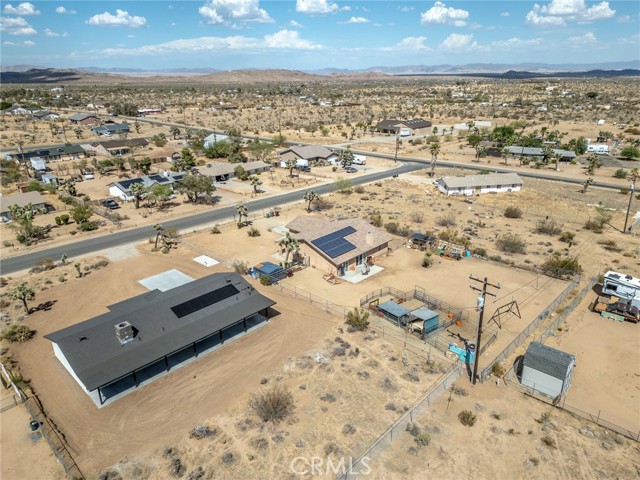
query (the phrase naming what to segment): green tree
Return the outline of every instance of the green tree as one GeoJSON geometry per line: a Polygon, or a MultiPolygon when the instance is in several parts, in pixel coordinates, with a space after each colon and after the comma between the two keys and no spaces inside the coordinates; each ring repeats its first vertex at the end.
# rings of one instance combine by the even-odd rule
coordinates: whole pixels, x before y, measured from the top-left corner
{"type": "Polygon", "coordinates": [[[309,191],[305,193],[303,198],[307,203],[308,204],[307,209],[308,212],[311,212],[311,203],[319,199],[319,195],[313,191],[309,191]]]}
{"type": "Polygon", "coordinates": [[[351,150],[348,147],[347,149],[343,149],[340,153],[339,158],[339,162],[343,168],[346,168],[352,165],[355,157],[351,150]]]}
{"type": "Polygon", "coordinates": [[[353,184],[351,180],[347,178],[339,177],[338,177],[335,183],[335,187],[337,192],[342,193],[350,193],[353,186],[353,184]]]}
{"type": "Polygon", "coordinates": [[[236,210],[238,214],[238,227],[240,228],[246,225],[246,223],[241,219],[246,218],[248,218],[248,211],[247,207],[243,204],[240,204],[236,206],[236,210]]]}
{"type": "Polygon", "coordinates": [[[602,166],[602,162],[599,157],[595,154],[592,154],[588,157],[587,162],[586,172],[589,176],[594,174],[596,169],[601,167],[602,166]]]}
{"type": "Polygon", "coordinates": [[[169,185],[161,184],[155,184],[149,188],[147,196],[147,205],[150,210],[155,206],[159,206],[162,207],[169,199],[173,192],[169,185]]]}
{"type": "Polygon", "coordinates": [[[583,155],[587,151],[587,147],[588,143],[585,137],[581,136],[573,139],[572,138],[566,146],[566,148],[574,151],[578,155],[583,155]]]}
{"type": "Polygon", "coordinates": [[[242,147],[243,141],[240,130],[233,128],[226,131],[228,138],[229,146],[229,150],[227,158],[230,163],[239,163],[247,161],[245,157],[242,153],[242,147]]]}
{"type": "Polygon", "coordinates": [[[491,139],[499,149],[505,146],[510,144],[511,140],[515,135],[515,129],[511,126],[501,126],[495,127],[491,135],[491,139]]]}
{"type": "Polygon", "coordinates": [[[581,193],[586,193],[590,185],[594,182],[593,178],[590,177],[584,181],[582,185],[583,189],[582,187],[581,193]]]}
{"type": "Polygon", "coordinates": [[[481,157],[485,150],[485,149],[482,143],[484,139],[482,135],[474,133],[468,136],[467,139],[468,144],[473,147],[476,153],[475,158],[475,162],[479,162],[481,157]]]}
{"type": "Polygon", "coordinates": [[[549,146],[547,145],[542,148],[543,163],[546,165],[549,163],[554,154],[553,149],[549,146]]]}
{"type": "Polygon", "coordinates": [[[9,297],[13,299],[22,301],[26,313],[28,316],[30,312],[27,301],[31,301],[35,299],[36,295],[35,289],[32,286],[25,282],[22,282],[11,290],[9,293],[9,297]]]}
{"type": "Polygon", "coordinates": [[[286,136],[279,134],[272,138],[272,143],[275,145],[282,146],[286,141],[287,140],[286,136]]]}
{"type": "Polygon", "coordinates": [[[151,168],[152,162],[150,158],[148,157],[144,157],[144,158],[138,161],[137,163],[137,167],[144,175],[148,174],[151,168]]]}
{"type": "Polygon", "coordinates": [[[431,143],[430,148],[430,152],[432,157],[431,162],[431,167],[430,176],[432,177],[434,176],[437,160],[438,154],[439,156],[441,145],[440,147],[440,142],[436,141],[431,143]]]}
{"type": "Polygon", "coordinates": [[[137,120],[134,122],[134,126],[136,133],[137,134],[139,134],[140,133],[141,125],[137,120]]]}
{"type": "Polygon", "coordinates": [[[347,324],[354,329],[360,331],[367,331],[369,324],[369,312],[362,308],[354,307],[352,311],[347,312],[346,321],[347,324]]]}
{"type": "Polygon", "coordinates": [[[246,181],[249,177],[248,173],[246,171],[242,165],[237,165],[234,169],[234,176],[240,180],[242,181],[246,181]]]}
{"type": "Polygon", "coordinates": [[[287,166],[285,167],[289,169],[289,177],[293,177],[293,171],[296,167],[297,165],[297,161],[295,158],[291,158],[287,160],[286,159],[285,165],[287,166]]]}
{"type": "Polygon", "coordinates": [[[133,196],[136,210],[140,208],[140,200],[144,199],[148,192],[147,187],[141,182],[135,182],[130,187],[131,195],[133,196]]]}
{"type": "Polygon", "coordinates": [[[71,216],[76,223],[81,227],[89,222],[90,219],[93,214],[93,210],[89,207],[84,205],[76,205],[70,212],[71,216]]]}
{"type": "Polygon", "coordinates": [[[249,177],[251,187],[252,185],[254,189],[254,193],[258,193],[258,187],[263,184],[263,183],[257,175],[253,175],[249,177]]]}
{"type": "Polygon", "coordinates": [[[640,149],[634,146],[627,146],[621,149],[621,156],[626,159],[630,160],[634,158],[640,158],[640,149]]]}
{"type": "Polygon", "coordinates": [[[9,208],[12,220],[18,225],[17,229],[18,231],[17,238],[20,243],[25,243],[29,244],[32,239],[36,239],[44,237],[47,231],[42,227],[34,225],[35,216],[41,211],[35,207],[30,203],[21,207],[17,205],[10,205],[9,208]]]}
{"type": "Polygon", "coordinates": [[[227,158],[231,150],[231,146],[229,142],[225,140],[217,141],[204,150],[204,155],[208,158],[227,158]]]}
{"type": "Polygon", "coordinates": [[[293,237],[287,232],[285,236],[279,242],[279,247],[284,250],[286,254],[284,263],[286,268],[288,263],[288,259],[290,254],[299,251],[300,247],[299,241],[293,237]]]}
{"type": "Polygon", "coordinates": [[[216,190],[213,184],[212,177],[200,174],[186,174],[183,178],[175,187],[176,191],[186,195],[190,203],[210,202],[212,193],[216,190]]]}
{"type": "Polygon", "coordinates": [[[179,136],[181,132],[179,128],[176,126],[172,126],[170,129],[170,133],[173,137],[174,140],[179,136]]]}
{"type": "Polygon", "coordinates": [[[249,143],[248,150],[249,148],[250,156],[257,161],[264,161],[271,155],[274,150],[274,148],[272,144],[268,142],[261,142],[257,140],[249,143]]]}
{"type": "Polygon", "coordinates": [[[157,147],[163,147],[167,142],[166,135],[163,133],[158,133],[150,138],[151,142],[157,147]]]}
{"type": "Polygon", "coordinates": [[[73,197],[77,195],[76,185],[75,184],[75,180],[71,178],[60,181],[60,185],[65,192],[69,195],[73,197]]]}
{"type": "Polygon", "coordinates": [[[184,147],[181,152],[180,158],[173,161],[172,168],[173,171],[180,172],[190,171],[196,164],[196,160],[193,154],[189,148],[184,147]]]}

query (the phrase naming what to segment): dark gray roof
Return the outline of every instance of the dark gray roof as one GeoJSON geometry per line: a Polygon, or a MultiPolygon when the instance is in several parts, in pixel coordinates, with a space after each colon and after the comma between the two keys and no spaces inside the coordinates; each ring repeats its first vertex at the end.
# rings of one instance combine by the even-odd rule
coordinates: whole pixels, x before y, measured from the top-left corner
{"type": "Polygon", "coordinates": [[[380,304],[378,307],[379,309],[392,315],[397,318],[400,318],[410,313],[412,311],[405,307],[395,302],[395,301],[390,300],[380,304]]]}
{"type": "Polygon", "coordinates": [[[538,342],[532,342],[529,346],[525,355],[523,365],[540,372],[544,373],[561,380],[565,380],[570,367],[575,361],[575,356],[547,346],[538,342]]]}
{"type": "Polygon", "coordinates": [[[75,373],[89,391],[93,390],[205,337],[277,303],[258,292],[237,273],[216,273],[164,292],[155,290],[108,307],[110,312],[44,336],[58,345],[75,373]],[[137,332],[133,340],[122,345],[116,336],[115,326],[127,320],[137,332]],[[230,289],[232,294],[212,304],[206,296],[217,291],[228,294],[230,289]],[[182,306],[176,310],[184,316],[179,317],[171,308],[182,306]],[[193,305],[183,306],[193,300],[197,309],[193,312],[193,305]]]}
{"type": "Polygon", "coordinates": [[[87,118],[91,118],[92,117],[97,118],[97,116],[93,114],[89,114],[77,113],[79,114],[75,114],[70,117],[69,116],[69,120],[76,121],[81,121],[87,118]]]}
{"type": "Polygon", "coordinates": [[[96,145],[102,145],[105,149],[125,147],[146,146],[148,145],[148,141],[143,138],[129,138],[131,139],[121,140],[120,139],[97,142],[96,145]]]}
{"type": "Polygon", "coordinates": [[[115,133],[123,131],[128,132],[130,131],[130,126],[125,123],[121,124],[109,124],[98,127],[91,128],[94,133],[102,132],[106,133],[108,132],[115,133]]]}
{"type": "Polygon", "coordinates": [[[420,118],[415,119],[407,120],[402,120],[394,119],[384,120],[380,122],[376,125],[376,129],[380,130],[385,129],[390,129],[399,130],[402,125],[412,129],[418,129],[430,127],[433,123],[420,118]]]}
{"type": "MultiPolygon", "coordinates": [[[[515,146],[514,145],[503,148],[511,154],[514,155],[532,156],[543,157],[543,149],[535,147],[529,147],[515,146]]],[[[564,158],[575,158],[576,156],[574,151],[559,149],[552,149],[554,155],[558,155],[564,158]]]]}
{"type": "Polygon", "coordinates": [[[61,145],[39,150],[27,151],[22,154],[18,153],[10,155],[18,160],[25,159],[30,159],[34,157],[51,157],[84,153],[86,152],[79,144],[71,144],[67,145],[61,145]]]}

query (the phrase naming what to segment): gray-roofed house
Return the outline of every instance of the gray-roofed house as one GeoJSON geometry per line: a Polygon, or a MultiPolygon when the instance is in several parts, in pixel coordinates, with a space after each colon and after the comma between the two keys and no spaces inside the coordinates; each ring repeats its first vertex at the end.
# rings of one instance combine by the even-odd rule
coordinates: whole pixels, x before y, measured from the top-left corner
{"type": "Polygon", "coordinates": [[[443,177],[437,180],[436,183],[439,190],[446,195],[452,195],[469,196],[487,193],[514,192],[520,191],[523,185],[523,180],[515,173],[493,173],[482,175],[474,175],[447,177],[443,177]]]}
{"type": "Polygon", "coordinates": [[[121,139],[107,140],[85,145],[84,147],[87,151],[91,151],[98,155],[109,156],[119,156],[127,154],[131,152],[133,148],[146,148],[149,144],[147,140],[143,138],[128,138],[126,139],[121,139]]]}
{"type": "Polygon", "coordinates": [[[108,124],[101,126],[92,128],[92,133],[96,135],[103,136],[110,136],[114,134],[123,133],[130,133],[130,127],[126,122],[121,124],[108,124]]]}
{"type": "Polygon", "coordinates": [[[54,354],[73,378],[90,397],[98,407],[122,397],[139,386],[150,382],[200,356],[211,351],[261,325],[268,320],[269,310],[276,302],[262,295],[236,272],[212,274],[166,291],[154,290],[108,307],[109,312],[44,336],[52,342],[54,354]]]}
{"type": "Polygon", "coordinates": [[[70,144],[51,147],[44,149],[32,150],[21,153],[14,153],[5,155],[5,159],[10,160],[16,160],[20,161],[25,160],[29,160],[32,158],[39,157],[46,161],[69,160],[77,160],[86,155],[85,151],[79,144],[70,144]]]}
{"type": "Polygon", "coordinates": [[[41,172],[45,172],[46,170],[46,164],[45,160],[40,157],[31,157],[30,160],[31,168],[35,171],[41,172]]]}
{"type": "Polygon", "coordinates": [[[521,378],[521,384],[545,395],[554,398],[561,397],[565,395],[570,385],[573,370],[575,366],[575,356],[537,342],[532,342],[529,346],[523,360],[523,364],[521,378]]]}
{"type": "Polygon", "coordinates": [[[100,119],[95,115],[91,114],[77,113],[68,118],[72,123],[80,125],[100,125],[100,119]]]}
{"type": "Polygon", "coordinates": [[[134,200],[131,190],[131,186],[136,183],[141,183],[148,188],[158,184],[169,185],[173,191],[175,183],[180,181],[184,177],[184,173],[165,172],[165,174],[153,174],[129,179],[119,180],[108,185],[110,196],[119,198],[125,201],[130,201],[134,200]]]}
{"type": "Polygon", "coordinates": [[[376,125],[375,128],[378,132],[396,135],[407,135],[405,136],[421,133],[427,133],[427,129],[432,126],[432,122],[419,118],[408,120],[388,119],[390,120],[383,120],[376,125]]]}
{"type": "Polygon", "coordinates": [[[311,163],[316,163],[321,161],[331,163],[337,159],[340,156],[326,147],[321,145],[306,145],[302,146],[294,146],[282,151],[278,153],[281,163],[291,159],[298,160],[306,160],[311,163]]]}
{"type": "Polygon", "coordinates": [[[377,258],[387,254],[388,245],[391,240],[391,236],[373,226],[364,220],[357,218],[343,220],[329,221],[308,215],[296,217],[286,226],[294,237],[300,241],[300,254],[306,256],[308,264],[328,274],[332,273],[342,276],[351,271],[358,271],[368,264],[374,264],[377,258]]]}
{"type": "MultiPolygon", "coordinates": [[[[542,160],[544,157],[543,149],[535,147],[525,147],[512,145],[503,148],[512,155],[517,158],[522,157],[537,160],[542,160]]],[[[558,155],[560,161],[571,161],[575,159],[576,155],[574,151],[559,149],[552,149],[554,155],[558,155]]]]}
{"type": "Polygon", "coordinates": [[[7,222],[11,220],[11,216],[10,207],[13,205],[17,205],[21,207],[31,204],[34,209],[47,211],[47,206],[44,197],[38,192],[34,191],[12,195],[0,195],[0,217],[2,222],[7,222]]]}
{"type": "Polygon", "coordinates": [[[264,172],[267,172],[271,170],[271,165],[262,161],[253,161],[251,162],[233,164],[222,162],[212,162],[198,168],[199,172],[204,175],[211,176],[215,182],[226,181],[235,176],[235,170],[239,165],[246,171],[248,175],[252,175],[264,172]]]}
{"type": "Polygon", "coordinates": [[[209,148],[216,144],[218,142],[222,141],[226,141],[228,138],[228,136],[223,134],[213,133],[205,137],[203,141],[203,145],[205,149],[209,148]]]}
{"type": "Polygon", "coordinates": [[[43,174],[42,174],[40,180],[41,178],[42,183],[46,185],[52,185],[56,187],[57,187],[59,183],[59,179],[58,178],[55,174],[49,173],[45,173],[43,174]]]}

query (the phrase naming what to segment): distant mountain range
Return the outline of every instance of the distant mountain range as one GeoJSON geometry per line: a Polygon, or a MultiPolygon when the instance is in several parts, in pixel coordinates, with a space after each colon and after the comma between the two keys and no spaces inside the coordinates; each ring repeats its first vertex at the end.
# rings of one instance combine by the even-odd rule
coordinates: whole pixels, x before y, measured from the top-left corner
{"type": "Polygon", "coordinates": [[[441,65],[437,66],[379,67],[362,70],[325,69],[311,72],[271,69],[251,69],[222,71],[208,68],[176,68],[157,71],[115,68],[105,69],[91,67],[80,69],[35,68],[29,65],[5,66],[0,69],[0,83],[6,84],[69,83],[99,84],[176,83],[195,83],[236,84],[355,80],[381,80],[396,77],[468,77],[516,80],[543,78],[589,78],[640,77],[640,61],[597,64],[574,65],[560,71],[550,67],[561,67],[544,64],[522,64],[506,70],[509,65],[487,64],[475,64],[460,66],[441,65]],[[530,69],[521,70],[522,66],[530,69]],[[601,67],[587,69],[596,66],[601,67]]]}

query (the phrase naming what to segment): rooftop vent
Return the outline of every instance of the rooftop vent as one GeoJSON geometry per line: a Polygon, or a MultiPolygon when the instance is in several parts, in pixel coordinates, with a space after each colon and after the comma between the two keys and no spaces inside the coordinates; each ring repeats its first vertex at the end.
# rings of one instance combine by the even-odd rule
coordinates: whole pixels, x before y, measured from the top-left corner
{"type": "Polygon", "coordinates": [[[134,333],[132,325],[129,322],[125,321],[120,323],[115,326],[116,336],[122,345],[123,345],[133,340],[134,336],[134,333]]]}

